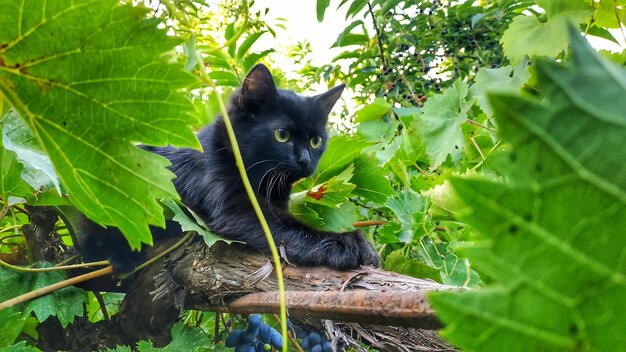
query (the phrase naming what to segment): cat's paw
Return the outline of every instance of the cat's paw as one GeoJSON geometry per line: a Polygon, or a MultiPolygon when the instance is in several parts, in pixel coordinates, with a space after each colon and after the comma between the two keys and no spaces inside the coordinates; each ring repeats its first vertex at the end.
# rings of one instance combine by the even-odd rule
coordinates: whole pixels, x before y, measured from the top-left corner
{"type": "Polygon", "coordinates": [[[328,264],[334,268],[340,270],[353,269],[363,265],[371,265],[376,267],[380,267],[380,258],[378,254],[372,246],[366,239],[364,235],[361,231],[357,230],[339,235],[337,237],[337,241],[341,248],[337,256],[329,258],[328,264]]]}
{"type": "Polygon", "coordinates": [[[361,230],[357,230],[350,233],[350,234],[355,240],[356,245],[358,249],[359,256],[358,265],[371,265],[375,267],[380,267],[380,258],[378,254],[374,248],[367,240],[361,230]]]}

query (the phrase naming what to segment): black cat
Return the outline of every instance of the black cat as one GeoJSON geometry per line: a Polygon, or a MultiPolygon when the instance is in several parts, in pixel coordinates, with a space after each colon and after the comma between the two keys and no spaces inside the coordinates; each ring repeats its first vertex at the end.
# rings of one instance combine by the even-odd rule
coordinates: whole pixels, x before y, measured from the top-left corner
{"type": "MultiPolygon", "coordinates": [[[[341,234],[316,230],[298,221],[288,213],[288,201],[293,182],[312,174],[325,149],[328,137],[325,129],[328,115],[344,89],[343,84],[315,97],[303,97],[291,91],[276,88],[269,70],[263,65],[256,65],[246,77],[241,88],[232,95],[228,110],[251,184],[256,193],[276,243],[285,247],[288,261],[297,265],[308,266],[327,265],[340,270],[354,268],[360,265],[379,265],[379,257],[359,230],[341,234]]],[[[166,147],[146,147],[151,151],[169,159],[173,165],[169,169],[176,174],[174,184],[184,204],[198,214],[212,231],[228,239],[243,241],[249,246],[269,253],[265,236],[244,189],[235,161],[223,119],[219,116],[216,121],[202,130],[198,136],[204,151],[166,147]]],[[[140,253],[130,251],[121,234],[105,233],[117,230],[107,230],[86,220],[80,230],[80,244],[86,258],[90,260],[109,259],[117,270],[126,270],[135,266],[141,257],[140,253]]],[[[154,240],[168,233],[180,233],[180,226],[169,220],[166,230],[153,228],[154,240]]]]}

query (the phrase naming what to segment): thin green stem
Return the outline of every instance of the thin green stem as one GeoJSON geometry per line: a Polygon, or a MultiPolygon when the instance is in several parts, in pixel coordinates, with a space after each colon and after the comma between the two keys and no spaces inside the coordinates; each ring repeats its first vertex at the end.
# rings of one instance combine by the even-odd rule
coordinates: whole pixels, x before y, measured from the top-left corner
{"type": "Polygon", "coordinates": [[[586,37],[588,33],[589,30],[595,21],[603,0],[599,0],[595,9],[591,17],[588,22],[584,31],[583,36],[586,37]]]}
{"type": "Polygon", "coordinates": [[[13,230],[19,228],[21,228],[22,225],[10,225],[12,226],[8,226],[4,228],[0,229],[0,233],[13,230]]]}
{"type": "Polygon", "coordinates": [[[85,268],[97,266],[106,266],[110,264],[107,260],[87,263],[70,265],[57,266],[53,267],[39,268],[32,268],[17,266],[8,263],[0,260],[0,265],[18,272],[45,272],[65,270],[81,268],[85,268]]]}
{"type": "Polygon", "coordinates": [[[274,261],[279,293],[281,325],[281,333],[284,341],[282,351],[287,352],[288,348],[288,340],[286,302],[284,284],[281,261],[278,251],[267,222],[264,216],[248,177],[245,168],[237,140],[227,111],[221,96],[217,91],[215,83],[208,77],[201,55],[196,51],[197,61],[200,66],[200,74],[204,82],[215,90],[218,98],[217,100],[220,108],[236,162],[244,187],[264,232],[274,261]]]}
{"type": "Polygon", "coordinates": [[[162,252],[146,261],[139,265],[131,272],[120,275],[120,279],[123,279],[146,267],[146,266],[150,265],[179,247],[192,238],[195,233],[194,231],[189,231],[183,238],[178,241],[173,245],[162,252]]]}

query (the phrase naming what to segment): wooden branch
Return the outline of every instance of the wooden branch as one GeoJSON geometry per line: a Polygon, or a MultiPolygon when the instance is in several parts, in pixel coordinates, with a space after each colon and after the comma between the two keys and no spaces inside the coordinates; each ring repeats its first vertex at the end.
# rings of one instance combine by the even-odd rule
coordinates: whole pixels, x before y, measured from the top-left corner
{"type": "MultiPolygon", "coordinates": [[[[283,271],[288,297],[289,314],[347,321],[436,329],[439,325],[425,298],[426,291],[452,289],[433,281],[413,278],[371,267],[342,272],[320,267],[313,268],[286,266],[283,271]]],[[[272,266],[264,256],[247,250],[239,245],[230,245],[220,242],[207,250],[199,242],[191,245],[174,266],[167,271],[173,281],[186,289],[185,308],[216,311],[228,311],[240,313],[260,312],[275,313],[278,302],[276,294],[277,286],[272,266]]]]}
{"type": "MultiPolygon", "coordinates": [[[[383,292],[359,290],[350,292],[332,291],[319,292],[297,291],[286,291],[287,304],[290,315],[302,317],[309,319],[326,319],[385,325],[413,327],[424,329],[435,329],[441,327],[432,310],[427,303],[423,293],[399,292],[395,291],[383,292]]],[[[197,309],[212,311],[235,312],[245,314],[260,313],[278,313],[279,303],[277,291],[248,294],[222,306],[210,306],[202,307],[196,306],[197,309]]]]}
{"type": "Polygon", "coordinates": [[[353,226],[355,227],[359,227],[376,226],[383,225],[387,224],[387,221],[383,220],[367,220],[365,221],[357,221],[352,223],[353,226]]]}
{"type": "MultiPolygon", "coordinates": [[[[133,280],[117,315],[113,316],[110,321],[71,327],[73,334],[64,336],[82,336],[81,341],[74,340],[58,346],[42,346],[53,350],[83,342],[85,349],[96,349],[121,343],[133,346],[139,340],[150,339],[156,347],[169,343],[171,328],[184,309],[191,309],[237,313],[274,313],[278,311],[277,284],[272,264],[266,257],[239,244],[219,242],[209,248],[200,238],[196,238],[166,256],[154,264],[141,270],[133,280]]],[[[420,350],[453,350],[453,348],[438,338],[434,330],[441,327],[425,298],[427,291],[456,289],[433,281],[413,278],[371,267],[341,272],[322,267],[308,268],[285,265],[283,271],[290,319],[326,328],[329,334],[340,334],[343,341],[356,346],[360,341],[383,350],[415,351],[420,350]],[[322,318],[334,321],[322,326],[322,318]]],[[[165,249],[166,245],[155,249],[153,255],[165,249]]],[[[46,341],[55,341],[49,337],[46,341]]]]}

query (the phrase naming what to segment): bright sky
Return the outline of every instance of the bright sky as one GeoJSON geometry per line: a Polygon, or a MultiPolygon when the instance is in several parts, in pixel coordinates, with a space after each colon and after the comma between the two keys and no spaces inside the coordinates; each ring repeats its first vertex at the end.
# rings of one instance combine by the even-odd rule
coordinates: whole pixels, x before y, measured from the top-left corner
{"type": "Polygon", "coordinates": [[[267,7],[271,9],[266,17],[269,23],[273,23],[275,18],[285,18],[287,31],[278,29],[277,42],[270,36],[263,38],[272,44],[282,46],[276,49],[282,51],[290,44],[294,44],[300,41],[306,40],[310,42],[313,53],[311,57],[312,65],[319,66],[330,63],[331,59],[342,51],[336,48],[330,49],[339,34],[345,28],[346,24],[344,17],[345,9],[335,10],[333,4],[327,9],[323,23],[318,23],[316,13],[316,0],[256,0],[253,8],[262,10],[267,7]]]}

